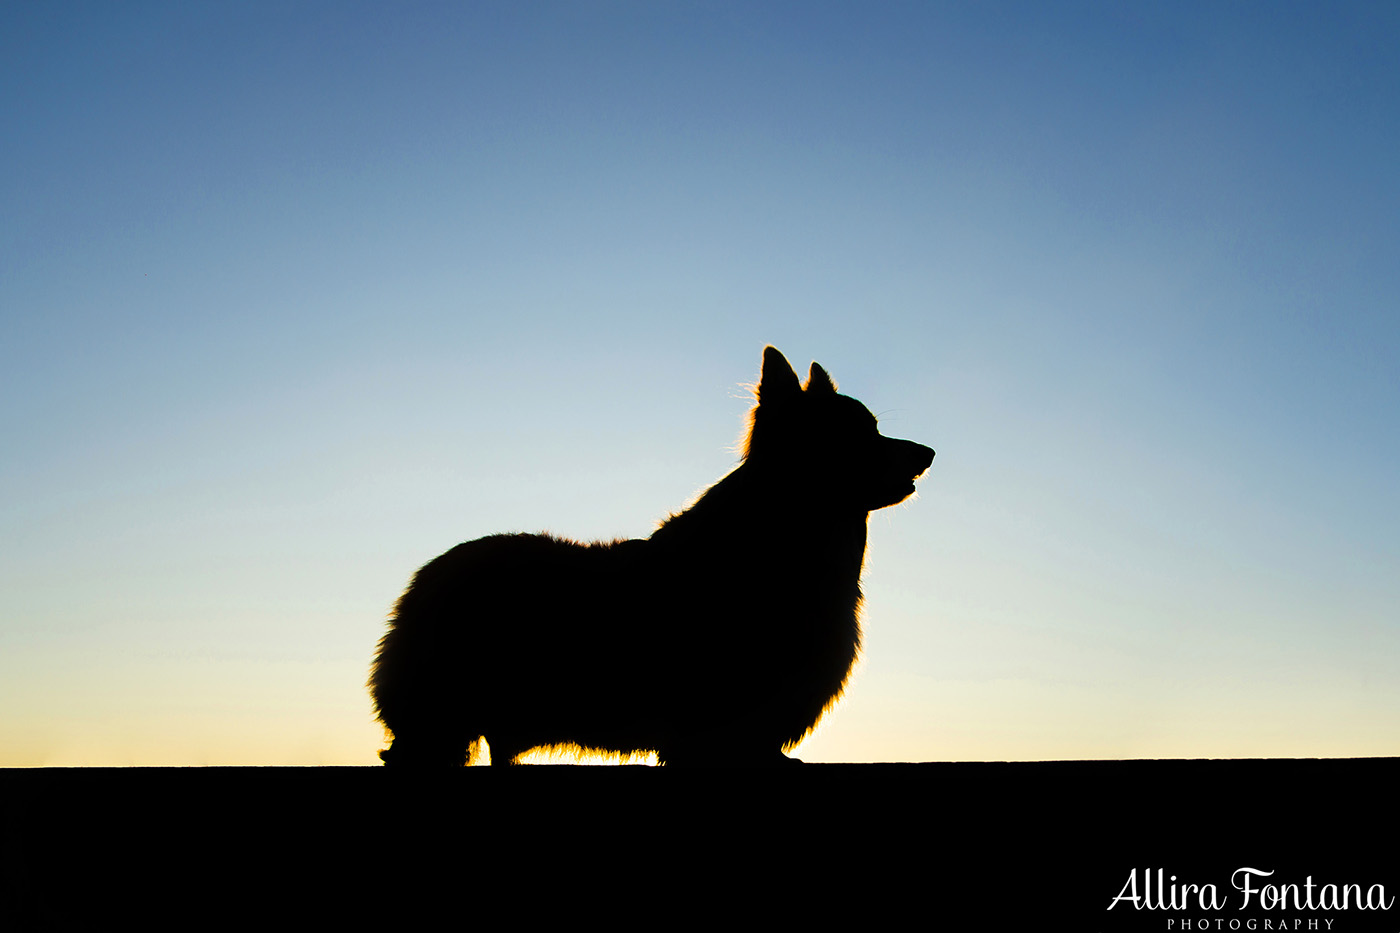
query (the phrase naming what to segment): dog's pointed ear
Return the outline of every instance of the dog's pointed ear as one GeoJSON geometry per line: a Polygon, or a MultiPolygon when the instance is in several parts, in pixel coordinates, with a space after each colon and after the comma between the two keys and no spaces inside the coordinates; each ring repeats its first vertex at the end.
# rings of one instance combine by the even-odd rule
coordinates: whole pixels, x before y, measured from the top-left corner
{"type": "Polygon", "coordinates": [[[818,363],[812,362],[805,391],[817,394],[835,394],[837,390],[836,385],[824,369],[818,363]]]}
{"type": "Polygon", "coordinates": [[[795,397],[801,393],[802,388],[794,371],[784,356],[775,347],[767,346],[764,351],[762,372],[757,392],[759,403],[772,402],[795,397]]]}

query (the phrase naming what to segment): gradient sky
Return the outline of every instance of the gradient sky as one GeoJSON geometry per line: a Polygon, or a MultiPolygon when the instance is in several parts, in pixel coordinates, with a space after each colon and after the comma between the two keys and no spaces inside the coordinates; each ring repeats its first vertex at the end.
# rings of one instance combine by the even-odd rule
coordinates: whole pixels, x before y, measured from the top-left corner
{"type": "Polygon", "coordinates": [[[417,566],[456,543],[496,531],[545,529],[581,538],[641,535],[731,468],[764,344],[776,344],[800,369],[816,358],[894,434],[939,451],[917,500],[871,516],[865,654],[843,702],[796,754],[813,761],[1394,755],[1400,752],[1400,93],[1400,9],[1389,3],[175,3],[5,4],[0,26],[0,765],[372,764],[382,743],[362,684],[388,610],[417,566]]]}

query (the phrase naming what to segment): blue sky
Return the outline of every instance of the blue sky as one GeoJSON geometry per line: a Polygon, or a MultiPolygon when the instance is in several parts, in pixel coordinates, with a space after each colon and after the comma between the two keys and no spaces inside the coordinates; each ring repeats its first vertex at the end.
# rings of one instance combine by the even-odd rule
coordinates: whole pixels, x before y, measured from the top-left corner
{"type": "Polygon", "coordinates": [[[846,699],[797,754],[815,761],[1394,754],[1400,743],[1399,429],[1399,14],[1391,4],[610,3],[9,4],[0,14],[0,432],[0,764],[370,764],[380,743],[362,683],[387,611],[416,566],[459,541],[498,531],[546,529],[581,538],[641,535],[730,468],[764,344],[778,345],[799,368],[816,358],[894,434],[939,450],[917,501],[871,516],[865,652],[846,699]]]}

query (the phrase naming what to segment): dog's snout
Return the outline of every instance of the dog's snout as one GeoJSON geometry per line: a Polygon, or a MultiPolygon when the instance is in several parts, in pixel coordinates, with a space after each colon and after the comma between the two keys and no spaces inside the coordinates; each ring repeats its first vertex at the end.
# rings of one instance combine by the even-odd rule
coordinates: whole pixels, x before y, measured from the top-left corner
{"type": "Polygon", "coordinates": [[[916,443],[905,441],[909,445],[908,456],[914,477],[920,476],[930,468],[935,456],[935,450],[916,443]]]}

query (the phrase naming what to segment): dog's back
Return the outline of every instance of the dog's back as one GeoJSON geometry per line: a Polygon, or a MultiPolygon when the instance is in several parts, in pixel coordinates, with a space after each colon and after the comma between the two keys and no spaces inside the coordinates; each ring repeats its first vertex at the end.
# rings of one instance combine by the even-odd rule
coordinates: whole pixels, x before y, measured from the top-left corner
{"type": "Polygon", "coordinates": [[[859,648],[859,582],[868,511],[905,499],[934,456],[926,447],[881,436],[865,407],[842,395],[815,363],[805,391],[780,353],[768,347],[743,464],[646,539],[584,545],[545,535],[496,535],[457,546],[421,569],[399,602],[375,661],[370,683],[377,713],[395,739],[383,759],[392,764],[460,764],[482,736],[495,762],[511,761],[530,748],[565,745],[618,753],[655,751],[666,764],[720,757],[754,762],[781,761],[840,694],[859,648]]]}

